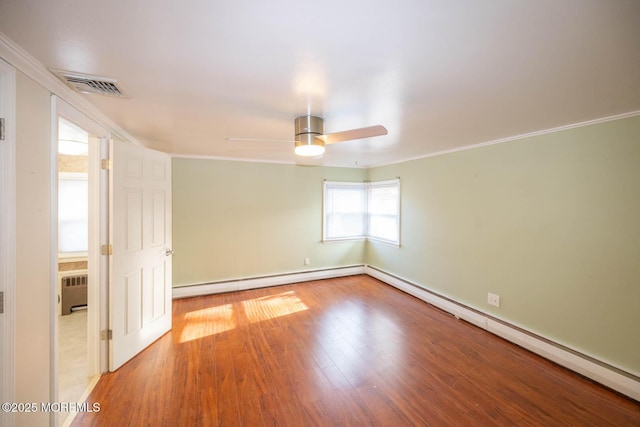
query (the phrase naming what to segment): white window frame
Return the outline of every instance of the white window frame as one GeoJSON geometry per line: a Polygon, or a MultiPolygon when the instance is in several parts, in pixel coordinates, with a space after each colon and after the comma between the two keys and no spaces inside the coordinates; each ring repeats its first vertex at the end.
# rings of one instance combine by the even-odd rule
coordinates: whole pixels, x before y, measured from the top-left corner
{"type": "Polygon", "coordinates": [[[395,178],[397,179],[374,182],[366,182],[367,190],[367,210],[366,235],[368,240],[379,242],[396,246],[400,246],[401,224],[401,191],[400,178],[395,178]],[[397,205],[396,210],[397,214],[395,220],[396,223],[397,239],[393,240],[371,235],[370,228],[371,215],[370,211],[371,191],[377,188],[392,188],[397,187],[398,192],[397,205]]]}
{"type": "Polygon", "coordinates": [[[367,201],[366,196],[366,192],[362,182],[348,182],[324,181],[323,186],[323,242],[341,241],[350,240],[361,240],[366,238],[366,225],[367,221],[366,214],[367,201]],[[329,199],[330,189],[349,189],[362,190],[361,201],[363,208],[361,222],[362,220],[362,235],[358,235],[341,237],[328,237],[327,235],[329,228],[328,219],[331,214],[328,210],[330,204],[329,199]]]}
{"type": "Polygon", "coordinates": [[[335,242],[353,240],[368,240],[400,247],[401,223],[401,193],[400,178],[395,179],[375,182],[354,182],[324,181],[323,186],[323,206],[322,213],[323,219],[322,242],[335,242]],[[362,189],[363,205],[364,209],[362,214],[363,226],[363,235],[359,236],[332,237],[328,237],[328,219],[331,214],[328,210],[330,204],[328,198],[331,189],[340,189],[339,188],[362,189]],[[398,190],[398,200],[396,224],[397,226],[397,240],[386,239],[370,235],[369,230],[370,219],[369,208],[370,193],[372,189],[397,186],[398,190]]]}

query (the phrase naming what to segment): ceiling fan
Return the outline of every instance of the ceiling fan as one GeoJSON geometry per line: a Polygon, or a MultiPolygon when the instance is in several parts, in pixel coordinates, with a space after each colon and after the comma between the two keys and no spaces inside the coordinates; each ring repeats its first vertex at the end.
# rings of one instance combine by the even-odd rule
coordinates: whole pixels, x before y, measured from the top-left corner
{"type": "MultiPolygon", "coordinates": [[[[294,151],[296,155],[310,157],[323,155],[325,149],[325,145],[341,142],[378,136],[387,135],[387,130],[384,126],[378,125],[342,131],[329,134],[323,134],[323,119],[316,116],[307,115],[295,118],[294,122],[295,136],[295,140],[282,142],[293,142],[295,147],[294,151]]],[[[244,138],[225,138],[230,141],[275,141],[273,140],[256,139],[244,138]]]]}

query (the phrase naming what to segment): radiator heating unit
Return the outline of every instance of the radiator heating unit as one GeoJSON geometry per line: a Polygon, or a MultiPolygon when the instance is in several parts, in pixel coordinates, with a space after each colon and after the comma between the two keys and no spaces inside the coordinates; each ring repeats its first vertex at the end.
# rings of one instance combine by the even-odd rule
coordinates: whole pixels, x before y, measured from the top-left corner
{"type": "Polygon", "coordinates": [[[88,276],[86,270],[79,270],[74,271],[64,271],[59,273],[59,276],[61,288],[61,315],[70,315],[73,309],[86,308],[87,304],[87,292],[88,276]]]}

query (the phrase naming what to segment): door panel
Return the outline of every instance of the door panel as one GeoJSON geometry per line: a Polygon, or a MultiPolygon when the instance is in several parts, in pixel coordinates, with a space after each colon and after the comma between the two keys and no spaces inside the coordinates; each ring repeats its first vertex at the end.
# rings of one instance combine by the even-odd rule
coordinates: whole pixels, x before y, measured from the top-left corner
{"type": "Polygon", "coordinates": [[[111,177],[111,220],[110,229],[112,246],[110,292],[110,327],[112,331],[112,339],[110,347],[110,371],[115,370],[169,330],[171,326],[171,279],[172,267],[170,251],[171,245],[171,164],[169,155],[121,141],[115,141],[110,149],[113,166],[111,177]]]}

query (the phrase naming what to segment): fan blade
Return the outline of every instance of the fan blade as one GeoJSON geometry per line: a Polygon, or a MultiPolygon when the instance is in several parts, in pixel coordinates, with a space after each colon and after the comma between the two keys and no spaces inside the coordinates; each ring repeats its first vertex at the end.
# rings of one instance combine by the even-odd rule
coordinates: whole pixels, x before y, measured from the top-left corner
{"type": "Polygon", "coordinates": [[[294,143],[297,141],[293,140],[283,140],[275,139],[253,138],[225,138],[225,140],[232,142],[279,142],[294,143]]]}
{"type": "Polygon", "coordinates": [[[368,127],[355,129],[328,134],[316,137],[323,140],[325,144],[331,144],[350,140],[354,140],[378,136],[387,135],[388,133],[386,127],[379,125],[368,127]]]}

